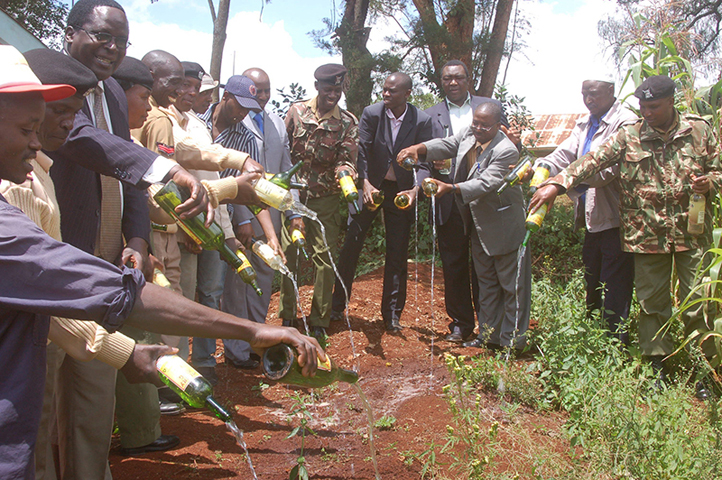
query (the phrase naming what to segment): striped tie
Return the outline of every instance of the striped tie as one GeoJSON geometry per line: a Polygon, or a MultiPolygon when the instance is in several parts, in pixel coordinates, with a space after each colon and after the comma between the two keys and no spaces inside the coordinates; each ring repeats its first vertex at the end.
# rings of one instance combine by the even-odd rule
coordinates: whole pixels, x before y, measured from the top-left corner
{"type": "MultiPolygon", "coordinates": [[[[96,243],[95,254],[107,261],[114,263],[122,251],[123,244],[121,223],[122,219],[120,182],[116,178],[100,175],[101,191],[101,204],[100,225],[96,243]]],[[[93,110],[96,127],[105,131],[109,131],[103,108],[103,90],[97,86],[94,93],[94,106],[93,110]]]]}

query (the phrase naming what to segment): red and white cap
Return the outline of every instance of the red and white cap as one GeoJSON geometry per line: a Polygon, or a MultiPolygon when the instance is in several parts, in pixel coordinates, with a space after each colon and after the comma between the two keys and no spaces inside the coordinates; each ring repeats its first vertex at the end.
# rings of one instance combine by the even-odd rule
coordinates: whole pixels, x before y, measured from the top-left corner
{"type": "Polygon", "coordinates": [[[15,47],[8,45],[0,45],[0,94],[5,93],[17,93],[38,92],[42,94],[46,102],[50,102],[63,99],[71,96],[75,94],[76,90],[73,86],[60,84],[55,84],[43,85],[30,68],[25,58],[15,47]]]}

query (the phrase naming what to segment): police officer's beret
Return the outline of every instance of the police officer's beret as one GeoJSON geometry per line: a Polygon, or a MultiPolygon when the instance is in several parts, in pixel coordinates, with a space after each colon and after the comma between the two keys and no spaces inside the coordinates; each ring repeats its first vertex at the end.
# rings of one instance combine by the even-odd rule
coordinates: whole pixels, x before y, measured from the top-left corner
{"type": "Polygon", "coordinates": [[[121,64],[112,76],[120,83],[124,90],[127,90],[136,84],[141,85],[152,91],[153,85],[153,78],[149,68],[142,62],[135,58],[126,56],[121,64]]]}
{"type": "Polygon", "coordinates": [[[343,83],[347,70],[343,65],[337,64],[326,64],[317,68],[314,73],[314,77],[320,82],[327,83],[334,85],[340,85],[343,83]]]}
{"type": "Polygon", "coordinates": [[[658,76],[652,76],[645,79],[641,85],[634,91],[634,96],[641,100],[649,101],[669,97],[674,95],[675,88],[675,84],[673,80],[667,76],[662,75],[658,76]]]}
{"type": "Polygon", "coordinates": [[[187,77],[192,77],[197,79],[201,81],[206,73],[202,67],[197,63],[193,62],[189,62],[183,61],[181,63],[184,69],[184,75],[187,77]]]}
{"type": "Polygon", "coordinates": [[[68,84],[76,88],[76,94],[82,95],[88,90],[97,86],[98,80],[94,73],[87,67],[72,57],[57,51],[45,48],[41,48],[28,51],[24,53],[27,63],[38,78],[44,84],[68,84]]]}

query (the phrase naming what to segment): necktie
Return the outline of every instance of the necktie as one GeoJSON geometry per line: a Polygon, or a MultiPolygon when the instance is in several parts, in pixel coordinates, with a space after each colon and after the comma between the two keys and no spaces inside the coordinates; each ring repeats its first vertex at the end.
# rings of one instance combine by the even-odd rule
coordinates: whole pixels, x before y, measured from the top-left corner
{"type": "Polygon", "coordinates": [[[263,136],[264,132],[264,129],[263,112],[258,112],[260,113],[255,114],[253,118],[260,131],[263,136]]]}
{"type": "Polygon", "coordinates": [[[477,142],[469,152],[467,156],[467,175],[472,172],[472,170],[482,150],[481,146],[477,142]]]}
{"type": "MultiPolygon", "coordinates": [[[[121,223],[121,197],[119,181],[112,177],[100,175],[101,191],[101,202],[100,225],[96,242],[95,254],[107,261],[114,262],[121,253],[123,245],[121,223]]],[[[106,131],[110,131],[103,111],[103,90],[98,86],[94,93],[94,105],[93,110],[96,127],[106,131]]]]}

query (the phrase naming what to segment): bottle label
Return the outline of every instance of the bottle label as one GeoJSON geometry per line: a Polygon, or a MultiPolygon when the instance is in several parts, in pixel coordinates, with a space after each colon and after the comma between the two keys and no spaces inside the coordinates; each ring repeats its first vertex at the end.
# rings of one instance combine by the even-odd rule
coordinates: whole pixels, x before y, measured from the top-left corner
{"type": "Polygon", "coordinates": [[[330,372],[332,369],[331,361],[329,356],[327,354],[326,361],[321,361],[317,356],[317,369],[323,371],[330,372]]]}
{"type": "Polygon", "coordinates": [[[176,355],[165,355],[157,359],[157,369],[177,387],[182,391],[185,391],[189,384],[196,378],[201,376],[198,372],[176,355]]]}
{"type": "Polygon", "coordinates": [[[530,183],[530,187],[536,187],[543,182],[549,178],[550,174],[549,169],[544,166],[539,165],[535,171],[532,179],[530,183]]]}
{"type": "Polygon", "coordinates": [[[291,233],[291,238],[293,243],[304,240],[304,236],[303,235],[298,229],[294,229],[291,233]]]}
{"type": "Polygon", "coordinates": [[[257,194],[262,201],[272,207],[277,208],[281,205],[288,191],[281,187],[272,183],[264,178],[260,178],[255,185],[255,189],[257,194]]]}
{"type": "Polygon", "coordinates": [[[252,267],[248,259],[243,253],[241,250],[237,250],[236,254],[241,261],[241,265],[237,268],[237,272],[239,273],[246,268],[251,267],[252,269],[252,267]]]}
{"type": "Polygon", "coordinates": [[[535,213],[529,215],[526,220],[526,222],[530,222],[538,226],[540,228],[547,212],[548,207],[547,204],[543,204],[535,213]]]}
{"type": "Polygon", "coordinates": [[[354,181],[351,175],[344,175],[346,176],[340,177],[338,181],[344,196],[347,198],[355,193],[357,193],[357,189],[355,185],[354,181]]]}
{"type": "Polygon", "coordinates": [[[171,284],[165,275],[156,267],[153,274],[153,283],[161,287],[167,288],[171,288],[171,284]]]}
{"type": "Polygon", "coordinates": [[[526,175],[527,171],[531,168],[531,162],[525,162],[516,174],[517,178],[516,182],[520,180],[526,175]]]}
{"type": "Polygon", "coordinates": [[[256,242],[253,246],[253,249],[259,257],[260,257],[267,263],[271,263],[276,255],[272,248],[268,244],[256,242]]]}

